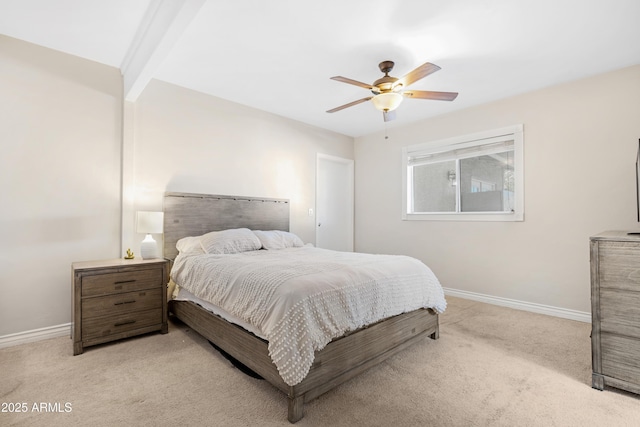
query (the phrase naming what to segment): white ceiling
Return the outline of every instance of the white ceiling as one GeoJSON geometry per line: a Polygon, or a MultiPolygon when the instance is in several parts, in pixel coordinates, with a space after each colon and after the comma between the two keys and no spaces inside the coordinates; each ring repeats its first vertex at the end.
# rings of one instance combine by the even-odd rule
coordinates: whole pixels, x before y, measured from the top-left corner
{"type": "MultiPolygon", "coordinates": [[[[367,102],[329,115],[326,110],[370,95],[368,90],[328,79],[336,74],[370,84],[381,76],[377,64],[385,59],[397,62],[392,74],[398,78],[425,62],[433,62],[443,69],[413,84],[411,89],[460,92],[454,102],[406,99],[397,111],[397,119],[389,123],[388,128],[544,87],[640,63],[640,0],[401,0],[169,0],[0,0],[0,33],[122,69],[126,82],[129,77],[141,90],[151,77],[351,136],[359,136],[384,129],[383,115],[367,102]]],[[[137,92],[132,89],[127,98],[135,100],[137,92]]]]}

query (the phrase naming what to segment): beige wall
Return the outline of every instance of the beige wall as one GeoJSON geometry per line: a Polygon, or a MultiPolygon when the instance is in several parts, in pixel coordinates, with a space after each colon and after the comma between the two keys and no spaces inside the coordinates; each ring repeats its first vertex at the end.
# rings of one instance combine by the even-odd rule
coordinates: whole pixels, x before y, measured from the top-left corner
{"type": "Polygon", "coordinates": [[[388,141],[381,133],[358,138],[355,142],[356,176],[356,251],[402,253],[420,258],[433,269],[445,287],[465,291],[590,313],[589,236],[607,229],[640,229],[636,221],[635,162],[640,134],[640,65],[602,75],[541,90],[390,130],[388,141]],[[518,223],[401,221],[401,150],[403,146],[514,125],[524,123],[525,179],[525,221],[518,223]]]}
{"type": "MultiPolygon", "coordinates": [[[[353,139],[268,113],[156,80],[152,80],[135,104],[135,118],[135,210],[161,210],[163,192],[169,191],[282,198],[291,199],[291,230],[296,233],[306,242],[315,242],[314,218],[308,216],[308,208],[315,208],[315,181],[316,153],[322,153],[353,159],[353,139]]],[[[131,245],[137,248],[143,235],[134,235],[131,245]]]]}
{"type": "Polygon", "coordinates": [[[120,236],[120,201],[121,79],[118,69],[109,67],[0,35],[0,179],[2,183],[0,194],[0,270],[2,274],[0,306],[0,336],[35,329],[69,323],[71,317],[70,266],[73,261],[118,257],[120,236]]]}

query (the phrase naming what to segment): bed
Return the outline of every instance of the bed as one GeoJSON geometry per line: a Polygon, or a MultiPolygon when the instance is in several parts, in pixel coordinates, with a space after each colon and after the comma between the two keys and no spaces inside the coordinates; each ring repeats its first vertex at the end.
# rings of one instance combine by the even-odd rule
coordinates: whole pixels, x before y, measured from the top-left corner
{"type": "MultiPolygon", "coordinates": [[[[292,424],[302,418],[304,404],[422,339],[429,337],[436,340],[439,336],[438,314],[433,308],[420,308],[379,320],[335,338],[312,355],[312,361],[301,380],[284,379],[270,354],[269,341],[255,331],[251,332],[213,312],[200,302],[172,299],[169,303],[169,313],[200,334],[221,350],[286,394],[288,401],[288,419],[292,424]]],[[[164,257],[177,264],[182,264],[176,246],[181,239],[191,236],[200,236],[216,231],[237,229],[289,231],[289,201],[285,199],[222,196],[186,193],[166,193],[164,200],[164,257]]],[[[267,257],[266,250],[256,254],[267,257]]],[[[300,247],[301,252],[312,250],[300,247]]]]}

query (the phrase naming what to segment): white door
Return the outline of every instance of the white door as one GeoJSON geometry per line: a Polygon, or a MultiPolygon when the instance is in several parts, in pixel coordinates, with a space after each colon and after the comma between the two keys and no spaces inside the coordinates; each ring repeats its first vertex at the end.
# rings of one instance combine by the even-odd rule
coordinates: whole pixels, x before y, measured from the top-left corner
{"type": "Polygon", "coordinates": [[[353,160],[321,154],[317,154],[316,186],[316,246],[322,248],[343,251],[353,251],[354,247],[353,241],[354,237],[354,164],[353,160]]]}

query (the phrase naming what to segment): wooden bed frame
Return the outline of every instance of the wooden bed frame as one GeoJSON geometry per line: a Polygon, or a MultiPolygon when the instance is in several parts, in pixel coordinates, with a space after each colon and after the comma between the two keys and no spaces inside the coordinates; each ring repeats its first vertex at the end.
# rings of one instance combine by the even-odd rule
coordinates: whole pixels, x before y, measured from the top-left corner
{"type": "MultiPolygon", "coordinates": [[[[429,309],[421,309],[389,318],[360,329],[330,342],[323,350],[316,352],[314,362],[308,374],[303,381],[294,386],[287,385],[280,376],[268,353],[268,342],[206,310],[197,304],[184,301],[169,301],[169,310],[174,316],[256,373],[288,396],[288,420],[293,424],[304,416],[302,405],[428,336],[436,340],[439,336],[438,314],[429,309]]],[[[212,231],[244,227],[257,230],[289,230],[289,200],[207,195],[186,193],[166,193],[164,200],[164,257],[173,260],[177,254],[176,243],[182,237],[199,235],[212,231]]]]}

